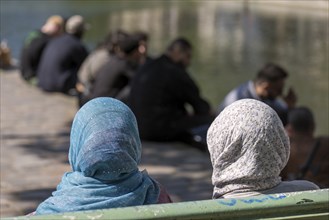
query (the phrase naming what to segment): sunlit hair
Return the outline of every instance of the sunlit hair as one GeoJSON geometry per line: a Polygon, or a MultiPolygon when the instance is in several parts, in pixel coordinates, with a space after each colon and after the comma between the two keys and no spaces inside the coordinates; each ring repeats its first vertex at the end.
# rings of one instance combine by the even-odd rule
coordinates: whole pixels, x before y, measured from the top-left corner
{"type": "Polygon", "coordinates": [[[284,79],[288,77],[288,73],[281,67],[275,64],[271,63],[267,63],[265,66],[260,69],[256,77],[256,81],[260,81],[275,82],[278,80],[284,79]]]}

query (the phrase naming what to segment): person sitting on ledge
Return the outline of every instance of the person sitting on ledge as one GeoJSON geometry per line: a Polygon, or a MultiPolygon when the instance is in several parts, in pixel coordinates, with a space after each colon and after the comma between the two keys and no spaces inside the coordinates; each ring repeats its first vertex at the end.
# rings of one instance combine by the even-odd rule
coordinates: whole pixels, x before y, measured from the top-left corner
{"type": "Polygon", "coordinates": [[[53,15],[47,19],[46,23],[42,26],[40,30],[35,30],[30,32],[24,41],[24,45],[21,52],[20,61],[20,73],[23,79],[32,84],[36,84],[37,80],[37,70],[44,50],[50,41],[55,38],[61,36],[64,32],[64,20],[61,16],[57,15],[53,15]]]}
{"type": "Polygon", "coordinates": [[[205,136],[208,128],[211,122],[214,118],[210,104],[202,97],[199,89],[196,83],[189,74],[186,69],[190,64],[192,53],[192,46],[188,40],[184,38],[177,38],[170,43],[165,53],[152,61],[148,62],[141,67],[132,80],[129,101],[129,105],[135,114],[139,124],[139,128],[142,139],[152,141],[164,142],[171,141],[182,141],[203,151],[207,151],[205,136]]]}
{"type": "Polygon", "coordinates": [[[46,92],[60,92],[65,94],[74,96],[77,95],[75,87],[77,80],[77,73],[79,68],[86,57],[87,57],[88,53],[87,49],[83,43],[82,38],[89,26],[81,15],[73,15],[66,21],[65,28],[66,33],[50,41],[49,42],[43,51],[37,70],[37,86],[42,90],[46,92]]]}
{"type": "Polygon", "coordinates": [[[259,100],[265,103],[274,109],[277,113],[282,121],[284,125],[286,125],[288,112],[289,110],[294,108],[297,102],[297,97],[293,89],[289,88],[287,95],[283,95],[283,91],[285,84],[285,82],[288,76],[288,72],[280,66],[276,64],[272,63],[267,63],[259,70],[254,80],[250,80],[242,84],[234,89],[228,93],[220,105],[219,112],[223,110],[227,106],[235,101],[246,98],[259,100]]]}
{"type": "Polygon", "coordinates": [[[61,181],[56,190],[52,195],[38,206],[35,213],[37,215],[100,209],[104,209],[122,207],[171,202],[170,198],[162,186],[148,175],[146,171],[139,171],[138,166],[141,159],[141,154],[142,148],[137,127],[137,122],[133,113],[125,104],[118,100],[103,97],[94,99],[86,103],[77,113],[74,119],[71,131],[69,155],[68,156],[72,171],[64,174],[61,181]]]}
{"type": "Polygon", "coordinates": [[[243,99],[233,103],[224,109],[214,121],[209,128],[207,136],[207,141],[213,167],[212,182],[214,186],[213,195],[213,199],[222,198],[234,198],[259,195],[311,190],[319,189],[319,187],[313,183],[305,180],[285,181],[281,181],[280,173],[287,163],[289,158],[290,148],[289,139],[286,133],[283,125],[276,112],[268,105],[260,101],[252,99],[243,99]]]}
{"type": "Polygon", "coordinates": [[[290,156],[287,166],[284,169],[281,174],[284,180],[289,180],[302,179],[311,181],[317,184],[321,188],[329,188],[329,136],[315,136],[316,125],[312,111],[307,107],[296,107],[288,113],[288,123],[285,127],[289,138],[291,147],[290,156]]]}

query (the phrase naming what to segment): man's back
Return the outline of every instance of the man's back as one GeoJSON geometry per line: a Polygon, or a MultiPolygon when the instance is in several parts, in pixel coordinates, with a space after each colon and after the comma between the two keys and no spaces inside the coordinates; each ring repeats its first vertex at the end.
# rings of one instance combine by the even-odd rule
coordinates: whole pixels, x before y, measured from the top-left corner
{"type": "Polygon", "coordinates": [[[220,112],[226,107],[236,101],[242,99],[250,98],[253,99],[259,99],[259,98],[255,92],[253,87],[253,83],[252,81],[248,81],[238,86],[230,91],[224,98],[224,99],[220,105],[219,112],[220,112]]]}
{"type": "Polygon", "coordinates": [[[266,98],[262,98],[257,95],[255,88],[255,83],[251,80],[250,80],[232,89],[224,98],[224,99],[220,105],[219,109],[219,113],[220,112],[226,107],[236,101],[242,99],[255,99],[264,102],[275,110],[281,119],[284,124],[286,124],[287,118],[287,114],[288,110],[286,105],[279,97],[272,99],[266,98]]]}
{"type": "Polygon", "coordinates": [[[113,55],[104,66],[99,69],[99,71],[95,74],[96,76],[95,80],[94,85],[91,91],[90,98],[103,97],[116,97],[120,92],[128,83],[130,79],[129,69],[125,60],[113,55]]]}
{"type": "Polygon", "coordinates": [[[78,74],[79,82],[83,84],[85,88],[85,94],[89,94],[96,77],[97,74],[100,70],[110,59],[110,55],[107,49],[105,48],[101,48],[95,50],[90,54],[88,56],[84,61],[81,66],[78,72],[78,74]]]}
{"type": "Polygon", "coordinates": [[[146,138],[160,135],[177,129],[175,122],[189,115],[185,108],[185,104],[191,104],[194,114],[205,115],[209,114],[210,107],[207,102],[200,98],[199,90],[193,81],[182,67],[172,62],[167,56],[164,55],[145,65],[136,75],[132,83],[130,99],[130,105],[138,120],[141,136],[146,138]]]}
{"type": "Polygon", "coordinates": [[[31,78],[35,77],[42,53],[45,47],[50,39],[51,38],[47,35],[38,30],[30,33],[25,41],[25,43],[20,59],[21,64],[20,67],[22,77],[26,80],[30,80],[31,78]]]}
{"type": "Polygon", "coordinates": [[[81,64],[87,55],[87,51],[78,38],[77,38],[72,35],[66,34],[62,36],[55,39],[48,44],[42,56],[40,64],[38,71],[39,87],[47,91],[51,91],[66,92],[70,89],[75,87],[75,85],[77,78],[77,72],[81,64]]]}
{"type": "Polygon", "coordinates": [[[301,137],[298,138],[290,136],[290,143],[291,147],[290,156],[288,163],[284,169],[281,174],[284,180],[292,180],[301,179],[311,181],[317,184],[321,188],[329,188],[329,179],[328,175],[329,169],[329,147],[328,145],[329,141],[329,137],[317,137],[319,138],[301,137]]]}

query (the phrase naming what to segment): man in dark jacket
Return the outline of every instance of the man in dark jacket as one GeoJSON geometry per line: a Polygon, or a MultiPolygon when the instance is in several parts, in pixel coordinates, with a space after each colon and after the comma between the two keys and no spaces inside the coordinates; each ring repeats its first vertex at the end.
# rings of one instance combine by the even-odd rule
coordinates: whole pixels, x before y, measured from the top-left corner
{"type": "MultiPolygon", "coordinates": [[[[137,73],[132,82],[129,104],[136,116],[139,124],[140,134],[143,139],[158,141],[173,141],[178,140],[185,141],[192,137],[193,130],[201,126],[208,126],[211,122],[213,118],[209,104],[200,95],[198,87],[186,71],[186,67],[189,65],[191,57],[191,46],[189,42],[183,38],[179,38],[172,42],[164,55],[144,65],[137,73]]],[[[205,134],[205,128],[203,133],[205,134]]]]}
{"type": "Polygon", "coordinates": [[[38,81],[38,86],[45,91],[52,92],[62,92],[67,94],[71,94],[75,90],[75,86],[77,81],[77,72],[80,66],[88,54],[88,53],[84,45],[82,44],[81,39],[86,29],[86,25],[83,18],[77,14],[68,19],[65,29],[67,33],[49,42],[43,53],[37,73],[38,81]]]}

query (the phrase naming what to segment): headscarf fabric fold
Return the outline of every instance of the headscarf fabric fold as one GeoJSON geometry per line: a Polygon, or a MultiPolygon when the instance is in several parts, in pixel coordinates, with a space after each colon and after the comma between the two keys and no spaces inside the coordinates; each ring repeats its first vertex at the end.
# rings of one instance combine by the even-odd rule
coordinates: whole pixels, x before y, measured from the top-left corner
{"type": "Polygon", "coordinates": [[[258,191],[269,189],[276,186],[281,182],[280,173],[288,161],[290,148],[289,139],[285,132],[283,125],[276,112],[269,106],[259,101],[251,99],[243,99],[235,102],[224,109],[217,117],[211,125],[207,134],[207,142],[213,167],[212,182],[214,186],[213,198],[219,198],[228,193],[232,193],[258,191]]]}
{"type": "Polygon", "coordinates": [[[50,197],[39,205],[35,214],[47,214],[87,210],[132,206],[157,203],[160,191],[158,184],[149,176],[146,171],[139,171],[138,166],[141,159],[141,142],[139,136],[136,119],[134,115],[128,107],[120,101],[110,98],[103,97],[94,99],[85,104],[77,113],[73,121],[70,139],[69,160],[72,170],[64,174],[61,181],[56,190],[50,197]]]}

